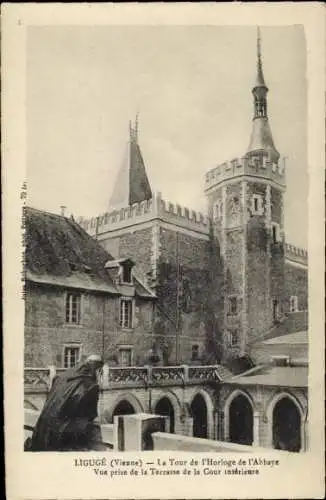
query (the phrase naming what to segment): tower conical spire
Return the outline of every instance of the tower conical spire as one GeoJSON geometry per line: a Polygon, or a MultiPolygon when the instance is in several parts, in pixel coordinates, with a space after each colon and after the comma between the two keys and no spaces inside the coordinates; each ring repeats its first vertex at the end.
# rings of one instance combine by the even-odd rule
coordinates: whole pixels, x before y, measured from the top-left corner
{"type": "Polygon", "coordinates": [[[110,200],[110,208],[117,208],[126,207],[142,201],[152,199],[152,190],[148,179],[144,162],[138,142],[139,113],[137,113],[134,124],[129,120],[129,139],[124,160],[119,170],[110,200]]]}
{"type": "Polygon", "coordinates": [[[257,28],[257,68],[256,83],[255,87],[264,87],[268,90],[265,83],[262,66],[261,47],[261,39],[260,30],[258,26],[257,28]]]}
{"type": "Polygon", "coordinates": [[[261,42],[261,36],[259,26],[257,29],[257,70],[255,83],[252,92],[254,99],[254,109],[253,124],[250,142],[247,154],[251,155],[257,152],[265,152],[269,154],[273,161],[278,161],[279,154],[275,147],[268,119],[267,108],[267,98],[268,88],[265,82],[262,63],[261,42]]]}

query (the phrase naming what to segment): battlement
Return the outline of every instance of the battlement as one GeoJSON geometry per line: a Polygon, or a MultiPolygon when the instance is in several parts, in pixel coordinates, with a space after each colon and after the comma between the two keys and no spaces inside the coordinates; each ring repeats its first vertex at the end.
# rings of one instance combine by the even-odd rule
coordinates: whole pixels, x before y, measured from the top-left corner
{"type": "Polygon", "coordinates": [[[308,252],[304,249],[295,246],[291,244],[285,243],[284,247],[285,253],[285,258],[291,261],[307,266],[308,264],[308,252]]]}
{"type": "Polygon", "coordinates": [[[172,203],[163,199],[161,193],[159,192],[154,195],[152,199],[143,201],[123,208],[113,210],[95,217],[87,218],[81,217],[77,218],[77,223],[92,236],[137,224],[155,219],[160,219],[166,222],[171,222],[178,225],[201,232],[208,233],[208,221],[207,216],[200,212],[195,211],[177,204],[172,203]]]}
{"type": "Polygon", "coordinates": [[[285,187],[285,159],[274,162],[267,156],[262,153],[261,155],[247,156],[232,159],[221,164],[208,171],[205,176],[205,190],[206,192],[216,185],[222,182],[238,176],[247,175],[268,178],[285,187]]]}

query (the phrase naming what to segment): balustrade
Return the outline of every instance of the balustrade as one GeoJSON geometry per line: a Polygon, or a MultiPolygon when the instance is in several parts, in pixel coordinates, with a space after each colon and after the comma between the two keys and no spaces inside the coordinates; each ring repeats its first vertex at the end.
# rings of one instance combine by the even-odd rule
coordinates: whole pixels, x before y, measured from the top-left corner
{"type": "MultiPolygon", "coordinates": [[[[129,386],[127,385],[146,387],[149,385],[153,386],[168,385],[185,385],[193,383],[199,384],[203,384],[207,382],[218,382],[225,378],[226,373],[223,367],[219,365],[195,366],[181,365],[183,366],[146,366],[140,367],[136,366],[128,367],[109,367],[105,364],[102,377],[100,384],[103,389],[108,389],[112,386],[129,386]]],[[[54,377],[65,371],[64,368],[49,367],[47,368],[33,368],[27,367],[24,371],[24,384],[27,391],[36,389],[41,390],[48,390],[54,377]]]]}
{"type": "Polygon", "coordinates": [[[51,384],[51,372],[50,368],[36,368],[28,367],[24,369],[24,383],[25,387],[30,387],[31,389],[35,389],[48,390],[51,384]]]}

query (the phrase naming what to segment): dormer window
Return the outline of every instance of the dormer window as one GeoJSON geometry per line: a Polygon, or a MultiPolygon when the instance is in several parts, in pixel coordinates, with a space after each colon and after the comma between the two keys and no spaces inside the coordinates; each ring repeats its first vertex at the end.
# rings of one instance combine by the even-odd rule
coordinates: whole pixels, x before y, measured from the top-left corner
{"type": "Polygon", "coordinates": [[[121,279],[122,277],[122,282],[125,283],[129,284],[132,283],[132,270],[133,264],[129,261],[125,261],[127,262],[122,263],[121,268],[122,266],[121,279]]]}
{"type": "Polygon", "coordinates": [[[107,269],[111,276],[111,277],[117,285],[122,284],[133,284],[133,274],[132,270],[135,263],[130,259],[126,258],[121,259],[113,260],[108,261],[105,265],[105,269],[107,269]]]}
{"type": "Polygon", "coordinates": [[[124,264],[122,271],[122,279],[124,283],[131,283],[132,281],[132,270],[131,266],[125,265],[124,264]]]}

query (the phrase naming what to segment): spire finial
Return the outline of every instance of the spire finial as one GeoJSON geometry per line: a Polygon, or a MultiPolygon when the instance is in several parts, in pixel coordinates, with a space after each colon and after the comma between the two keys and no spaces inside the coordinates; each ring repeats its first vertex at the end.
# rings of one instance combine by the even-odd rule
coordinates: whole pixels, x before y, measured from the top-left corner
{"type": "Polygon", "coordinates": [[[139,112],[137,111],[135,119],[135,127],[134,131],[136,143],[138,140],[138,133],[139,117],[139,112]]]}
{"type": "Polygon", "coordinates": [[[260,66],[261,64],[261,38],[260,29],[258,25],[257,28],[257,61],[260,66]]]}
{"type": "Polygon", "coordinates": [[[133,138],[133,132],[132,123],[130,119],[129,122],[129,136],[130,142],[133,138]]]}
{"type": "Polygon", "coordinates": [[[261,44],[261,34],[259,26],[257,26],[257,71],[256,82],[255,86],[258,87],[266,87],[267,89],[264,79],[262,65],[261,44]]]}

